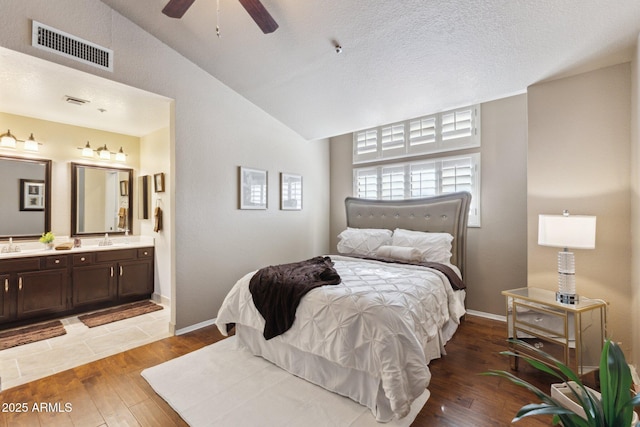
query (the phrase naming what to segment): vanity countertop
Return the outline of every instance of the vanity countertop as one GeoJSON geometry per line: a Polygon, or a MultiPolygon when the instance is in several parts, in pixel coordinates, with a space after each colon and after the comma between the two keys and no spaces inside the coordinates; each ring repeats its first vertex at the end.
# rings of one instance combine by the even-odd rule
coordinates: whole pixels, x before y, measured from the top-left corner
{"type": "MultiPolygon", "coordinates": [[[[108,238],[113,244],[106,246],[100,246],[100,242],[105,238],[82,238],[82,247],[65,250],[45,249],[42,243],[38,242],[14,242],[13,244],[21,248],[19,252],[0,253],[0,260],[5,259],[41,256],[51,256],[85,252],[102,251],[117,250],[131,248],[136,248],[154,246],[154,238],[146,236],[120,236],[108,238]]],[[[55,245],[61,244],[73,240],[71,239],[56,239],[55,245]]],[[[9,241],[0,241],[0,250],[9,245],[9,241]]]]}

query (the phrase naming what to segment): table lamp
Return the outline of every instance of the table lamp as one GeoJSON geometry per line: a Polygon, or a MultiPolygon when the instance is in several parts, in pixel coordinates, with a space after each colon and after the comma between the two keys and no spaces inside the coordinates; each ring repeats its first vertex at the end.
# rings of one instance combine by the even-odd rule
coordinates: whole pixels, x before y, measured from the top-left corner
{"type": "Polygon", "coordinates": [[[556,300],[561,303],[570,304],[577,304],[579,300],[576,290],[575,279],[575,260],[573,252],[569,252],[568,248],[577,249],[595,249],[596,216],[571,215],[565,210],[562,215],[539,215],[538,240],[538,245],[564,248],[558,254],[558,291],[556,295],[556,300]]]}

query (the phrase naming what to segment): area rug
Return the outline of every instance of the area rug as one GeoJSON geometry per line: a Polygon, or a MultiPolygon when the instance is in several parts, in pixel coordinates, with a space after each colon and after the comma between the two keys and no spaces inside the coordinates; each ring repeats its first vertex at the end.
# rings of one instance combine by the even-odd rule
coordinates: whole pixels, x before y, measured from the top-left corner
{"type": "Polygon", "coordinates": [[[370,426],[409,427],[429,397],[428,389],[413,403],[411,412],[407,417],[384,424],[378,424],[369,409],[347,398],[340,396],[292,375],[262,358],[253,355],[237,345],[235,336],[156,366],[144,370],[141,374],[156,392],[192,427],[214,426],[218,427],[285,426],[340,426],[359,427],[370,426]]]}
{"type": "Polygon", "coordinates": [[[90,328],[121,320],[160,310],[164,308],[160,305],[148,300],[123,305],[96,312],[79,316],[77,318],[90,328]]]}
{"type": "Polygon", "coordinates": [[[66,334],[66,331],[63,325],[59,320],[49,322],[26,327],[8,330],[0,333],[0,350],[18,346],[59,336],[66,334]]]}

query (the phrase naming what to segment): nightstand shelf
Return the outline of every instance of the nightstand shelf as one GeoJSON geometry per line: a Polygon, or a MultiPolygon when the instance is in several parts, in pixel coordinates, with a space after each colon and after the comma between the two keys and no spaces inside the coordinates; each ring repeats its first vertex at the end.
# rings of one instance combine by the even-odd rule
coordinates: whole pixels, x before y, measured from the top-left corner
{"type": "MultiPolygon", "coordinates": [[[[577,304],[564,304],[557,302],[555,292],[539,288],[527,287],[501,292],[505,296],[509,338],[518,338],[528,342],[557,358],[581,376],[597,370],[600,356],[606,336],[606,305],[605,301],[581,297],[577,304]]],[[[530,352],[522,346],[510,344],[510,350],[535,357],[535,353],[530,352]]],[[[518,370],[518,357],[512,357],[511,364],[512,369],[518,370]]]]}

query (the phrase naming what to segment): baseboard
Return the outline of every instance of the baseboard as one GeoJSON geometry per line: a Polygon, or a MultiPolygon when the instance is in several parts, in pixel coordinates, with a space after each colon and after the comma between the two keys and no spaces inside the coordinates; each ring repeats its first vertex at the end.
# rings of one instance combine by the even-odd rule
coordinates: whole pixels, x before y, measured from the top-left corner
{"type": "Polygon", "coordinates": [[[208,320],[180,329],[175,331],[175,335],[180,335],[200,329],[204,327],[209,326],[215,324],[216,320],[216,318],[208,320]]]}
{"type": "Polygon", "coordinates": [[[169,298],[156,293],[151,294],[151,300],[166,306],[170,306],[171,305],[171,301],[169,298]]]}
{"type": "Polygon", "coordinates": [[[467,314],[468,314],[493,320],[504,322],[506,322],[506,316],[489,313],[473,310],[468,309],[466,310],[467,314]]]}

